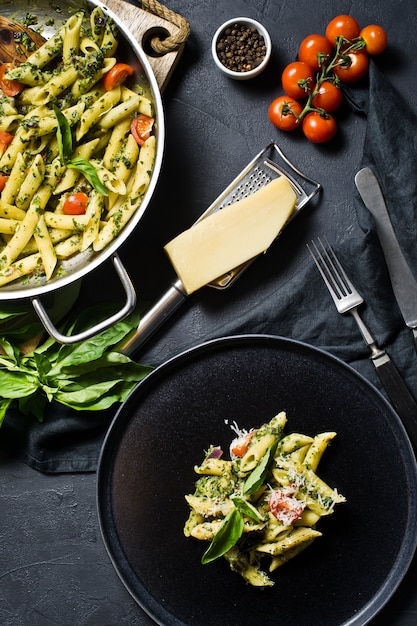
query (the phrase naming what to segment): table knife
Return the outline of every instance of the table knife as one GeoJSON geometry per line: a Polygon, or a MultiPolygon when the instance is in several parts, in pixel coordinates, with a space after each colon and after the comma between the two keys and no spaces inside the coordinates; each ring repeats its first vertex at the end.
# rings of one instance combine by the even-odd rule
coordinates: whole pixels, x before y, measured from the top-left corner
{"type": "Polygon", "coordinates": [[[415,345],[417,350],[417,282],[402,251],[391,222],[386,204],[378,181],[374,173],[369,167],[360,170],[355,177],[355,183],[365,205],[372,215],[375,221],[378,236],[384,255],[394,294],[406,324],[413,332],[415,345]]]}

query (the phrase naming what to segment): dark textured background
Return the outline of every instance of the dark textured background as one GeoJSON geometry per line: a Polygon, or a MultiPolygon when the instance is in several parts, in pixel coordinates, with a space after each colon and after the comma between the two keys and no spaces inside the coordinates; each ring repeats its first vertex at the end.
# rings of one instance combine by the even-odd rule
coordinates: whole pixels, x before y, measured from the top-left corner
{"type": "MultiPolygon", "coordinates": [[[[338,321],[339,335],[332,345],[322,345],[325,329],[307,327],[286,317],[283,327],[272,324],[267,312],[289,300],[291,307],[326,307],[331,315],[336,316],[326,291],[314,289],[291,302],[290,286],[295,275],[305,274],[310,263],[304,244],[323,232],[345,252],[363,236],[356,219],[353,178],[361,163],[367,119],[346,107],[337,115],[341,125],[337,142],[321,147],[307,143],[301,136],[278,134],[268,121],[266,112],[269,102],[280,93],[280,75],[284,66],[294,59],[300,41],[309,33],[323,31],[328,20],[340,13],[352,13],[362,25],[375,22],[387,28],[390,47],[376,63],[417,115],[415,35],[417,24],[417,7],[412,0],[370,2],[315,1],[279,2],[265,0],[212,2],[172,0],[166,6],[186,16],[191,23],[191,35],[181,60],[164,95],[167,132],[165,159],[157,191],[139,230],[121,250],[121,256],[133,278],[141,301],[151,301],[161,294],[174,276],[161,247],[171,238],[192,223],[242,169],[255,154],[271,141],[277,141],[290,159],[303,171],[324,185],[320,201],[293,222],[270,253],[257,261],[232,289],[223,293],[206,289],[193,296],[139,355],[141,361],[155,365],[201,341],[233,331],[273,332],[320,345],[348,361],[378,386],[377,378],[366,358],[366,351],[351,319],[338,321]],[[261,20],[271,33],[274,49],[271,65],[261,77],[251,82],[231,82],[216,71],[210,55],[211,36],[221,22],[240,15],[261,20]]],[[[95,499],[95,474],[42,475],[2,452],[0,478],[0,623],[10,626],[96,626],[143,625],[153,623],[130,598],[113,569],[102,542],[98,528],[95,499]]],[[[375,625],[413,626],[417,619],[417,562],[413,563],[395,597],[375,620],[375,625]]],[[[108,293],[109,269],[103,268],[83,283],[83,297],[96,301],[108,293]]],[[[394,347],[407,341],[406,332],[383,332],[381,338],[394,347]]],[[[398,359],[410,359],[410,351],[397,350],[398,359]]],[[[393,317],[398,324],[398,312],[390,302],[393,317]]],[[[392,123],[401,129],[401,116],[392,123]]],[[[368,285],[359,285],[368,297],[368,285]]],[[[365,311],[372,310],[372,300],[365,311]]]]}

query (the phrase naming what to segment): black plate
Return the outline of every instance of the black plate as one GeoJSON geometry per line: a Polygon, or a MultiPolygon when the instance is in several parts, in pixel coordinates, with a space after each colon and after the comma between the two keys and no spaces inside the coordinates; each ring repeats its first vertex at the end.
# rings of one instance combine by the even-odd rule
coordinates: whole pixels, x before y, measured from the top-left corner
{"type": "Polygon", "coordinates": [[[413,556],[417,539],[416,465],[411,446],[399,419],[379,392],[354,370],[329,354],[301,343],[275,337],[257,335],[225,338],[204,344],[170,360],[147,377],[122,405],[107,435],[101,455],[98,474],[98,512],[104,542],[118,574],[133,597],[156,622],[165,625],[209,626],[300,625],[319,626],[366,624],[389,599],[401,581],[413,556]],[[298,557],[273,573],[276,586],[262,590],[249,587],[222,559],[202,567],[199,561],[207,544],[183,536],[183,525],[189,511],[183,495],[192,492],[196,476],[192,467],[200,462],[209,444],[228,445],[234,434],[224,420],[234,420],[242,427],[257,427],[284,408],[287,412],[287,432],[296,431],[311,435],[324,430],[335,430],[338,434],[319,465],[319,474],[348,498],[346,503],[338,506],[334,515],[320,521],[323,536],[298,557]]]}

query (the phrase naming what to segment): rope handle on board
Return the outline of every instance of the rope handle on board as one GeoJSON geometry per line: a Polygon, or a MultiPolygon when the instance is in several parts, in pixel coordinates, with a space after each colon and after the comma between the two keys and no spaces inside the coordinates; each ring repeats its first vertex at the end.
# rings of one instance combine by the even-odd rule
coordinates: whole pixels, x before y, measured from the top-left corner
{"type": "Polygon", "coordinates": [[[154,51],[161,55],[177,50],[186,40],[190,33],[190,26],[187,19],[164,6],[157,0],[141,0],[142,8],[159,17],[174,24],[179,28],[177,32],[162,39],[158,36],[154,36],[151,40],[150,43],[154,51]]]}

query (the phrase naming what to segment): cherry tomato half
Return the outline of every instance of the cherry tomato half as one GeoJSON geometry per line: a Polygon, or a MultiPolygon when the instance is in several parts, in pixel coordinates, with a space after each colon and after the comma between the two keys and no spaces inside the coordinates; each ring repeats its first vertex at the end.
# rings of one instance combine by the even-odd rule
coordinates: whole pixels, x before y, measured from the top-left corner
{"type": "Polygon", "coordinates": [[[343,102],[344,97],[341,89],[332,82],[328,81],[323,81],[316,95],[312,99],[312,105],[316,108],[323,109],[329,113],[338,109],[343,102]]]}
{"type": "Polygon", "coordinates": [[[106,91],[110,91],[121,84],[130,76],[134,75],[134,68],[128,64],[122,63],[116,63],[104,76],[102,79],[102,83],[103,87],[106,91]]]}
{"type": "Polygon", "coordinates": [[[356,19],[349,15],[343,14],[332,19],[327,25],[325,33],[326,37],[332,46],[336,47],[337,39],[338,37],[342,37],[349,41],[352,41],[360,36],[360,26],[356,19]]]}
{"type": "Polygon", "coordinates": [[[154,120],[153,118],[144,114],[140,114],[132,120],[131,127],[131,132],[136,142],[141,146],[144,144],[151,134],[153,128],[154,120]]]}
{"type": "Polygon", "coordinates": [[[363,50],[356,52],[349,52],[347,56],[350,58],[350,65],[346,64],[336,65],[334,68],[334,73],[343,83],[349,83],[357,81],[363,78],[367,74],[369,66],[369,57],[363,50]]]}
{"type": "Polygon", "coordinates": [[[298,53],[298,57],[299,61],[306,63],[315,71],[317,71],[327,63],[332,53],[332,46],[328,40],[324,36],[317,34],[312,34],[308,36],[301,42],[298,53]]]}
{"type": "Polygon", "coordinates": [[[365,50],[369,55],[377,55],[382,53],[385,49],[387,45],[387,34],[385,29],[380,26],[376,25],[368,25],[361,30],[360,35],[366,43],[365,50]]]}
{"type": "Polygon", "coordinates": [[[6,184],[9,177],[8,175],[0,173],[0,192],[3,191],[4,188],[6,184]]]}
{"type": "Polygon", "coordinates": [[[312,112],[307,114],[302,123],[302,129],[304,134],[308,140],[314,143],[324,143],[331,140],[335,136],[337,129],[337,125],[335,119],[330,115],[324,116],[317,112],[312,112]]]}
{"type": "Polygon", "coordinates": [[[299,126],[299,121],[298,117],[301,113],[303,108],[300,102],[287,96],[278,96],[270,105],[268,109],[268,116],[271,122],[280,130],[289,131],[293,130],[299,126]]]}
{"type": "Polygon", "coordinates": [[[269,510],[276,519],[286,524],[291,524],[300,518],[306,506],[303,502],[297,499],[294,495],[286,493],[284,490],[276,490],[271,492],[268,501],[269,510]]]}
{"type": "Polygon", "coordinates": [[[0,131],[0,156],[2,156],[12,141],[14,136],[10,133],[5,131],[0,131]]]}
{"type": "Polygon", "coordinates": [[[283,71],[281,79],[283,88],[286,94],[293,98],[302,98],[307,96],[309,91],[313,89],[315,80],[314,71],[308,64],[300,61],[295,61],[286,66],[283,71]]]}
{"type": "Polygon", "coordinates": [[[0,88],[6,96],[13,97],[17,95],[22,92],[25,87],[24,84],[16,80],[10,80],[5,77],[5,73],[13,68],[13,63],[4,63],[0,65],[0,88]]]}
{"type": "Polygon", "coordinates": [[[230,447],[231,454],[237,457],[243,457],[247,451],[252,438],[256,431],[252,431],[244,435],[237,438],[233,441],[230,447]]]}
{"type": "Polygon", "coordinates": [[[86,210],[87,203],[89,198],[85,193],[81,192],[77,192],[69,195],[65,200],[63,206],[63,212],[67,215],[80,215],[85,214],[86,210]]]}

